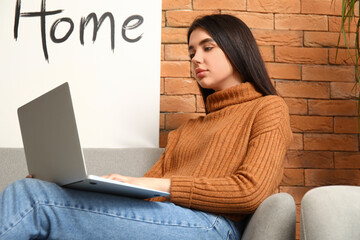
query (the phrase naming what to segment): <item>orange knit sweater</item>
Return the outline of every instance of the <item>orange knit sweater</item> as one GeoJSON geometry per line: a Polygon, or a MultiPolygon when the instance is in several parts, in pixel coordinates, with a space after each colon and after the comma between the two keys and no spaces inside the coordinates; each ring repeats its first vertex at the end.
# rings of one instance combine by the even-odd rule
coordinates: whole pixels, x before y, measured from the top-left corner
{"type": "Polygon", "coordinates": [[[246,214],[253,213],[262,201],[276,190],[283,176],[283,158],[292,139],[292,133],[290,127],[288,109],[283,99],[276,95],[264,96],[255,90],[251,83],[244,83],[234,87],[213,93],[207,98],[207,106],[209,114],[190,121],[170,133],[168,139],[168,143],[164,152],[158,161],[144,176],[149,177],[171,178],[170,201],[178,205],[225,216],[233,220],[242,220],[246,214]]]}

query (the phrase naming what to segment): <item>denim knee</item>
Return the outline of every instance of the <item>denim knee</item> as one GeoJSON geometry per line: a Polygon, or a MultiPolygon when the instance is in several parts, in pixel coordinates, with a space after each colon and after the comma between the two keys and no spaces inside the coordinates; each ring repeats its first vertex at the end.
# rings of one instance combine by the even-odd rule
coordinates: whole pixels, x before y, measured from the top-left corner
{"type": "Polygon", "coordinates": [[[52,188],[60,187],[55,184],[39,180],[37,179],[25,178],[14,182],[7,187],[4,191],[5,192],[2,193],[7,195],[7,197],[11,196],[15,202],[17,198],[18,199],[22,199],[21,200],[23,203],[26,199],[31,201],[32,203],[36,202],[36,198],[44,194],[50,193],[52,188]],[[6,193],[10,193],[10,195],[8,194],[6,193]]]}

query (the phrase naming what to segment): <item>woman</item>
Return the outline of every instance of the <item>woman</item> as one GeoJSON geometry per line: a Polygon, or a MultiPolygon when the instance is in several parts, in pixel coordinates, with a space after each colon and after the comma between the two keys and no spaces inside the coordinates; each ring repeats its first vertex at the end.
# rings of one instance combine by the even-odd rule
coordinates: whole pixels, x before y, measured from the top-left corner
{"type": "Polygon", "coordinates": [[[104,177],[112,179],[170,192],[170,199],[158,198],[146,201],[108,195],[64,189],[54,184],[32,179],[21,180],[9,186],[0,196],[0,239],[204,239],[240,239],[244,220],[247,214],[253,213],[261,202],[275,191],[282,178],[284,156],[292,138],[287,107],[283,100],[277,96],[268,76],[255,41],[249,29],[240,19],[227,15],[210,15],[196,20],[189,29],[188,40],[192,71],[201,89],[206,109],[206,115],[190,121],[170,133],[166,149],[156,164],[141,179],[114,174],[104,177]]]}

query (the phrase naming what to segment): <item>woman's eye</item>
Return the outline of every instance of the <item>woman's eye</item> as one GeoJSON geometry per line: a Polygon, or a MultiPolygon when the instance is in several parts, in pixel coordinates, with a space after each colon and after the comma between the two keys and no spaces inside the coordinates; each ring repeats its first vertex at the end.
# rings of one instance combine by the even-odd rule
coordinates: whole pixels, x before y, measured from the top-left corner
{"type": "Polygon", "coordinates": [[[205,52],[206,51],[209,51],[214,48],[211,46],[207,46],[209,47],[204,47],[205,52]]]}

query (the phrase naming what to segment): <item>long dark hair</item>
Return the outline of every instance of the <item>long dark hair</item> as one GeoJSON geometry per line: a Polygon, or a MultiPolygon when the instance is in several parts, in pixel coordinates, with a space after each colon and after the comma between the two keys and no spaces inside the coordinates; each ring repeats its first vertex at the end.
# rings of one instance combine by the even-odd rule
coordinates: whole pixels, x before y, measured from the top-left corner
{"type": "MultiPolygon", "coordinates": [[[[264,95],[277,95],[277,92],[272,84],[266,69],[264,62],[260,53],[256,42],[250,30],[244,22],[234,16],[223,14],[215,14],[213,15],[208,15],[195,20],[189,28],[187,37],[188,43],[191,34],[196,28],[201,28],[207,31],[229,59],[233,66],[239,73],[244,82],[251,82],[255,86],[256,90],[264,95]]],[[[214,90],[202,88],[199,84],[199,86],[206,108],[206,100],[208,96],[214,92],[214,90]]]]}

